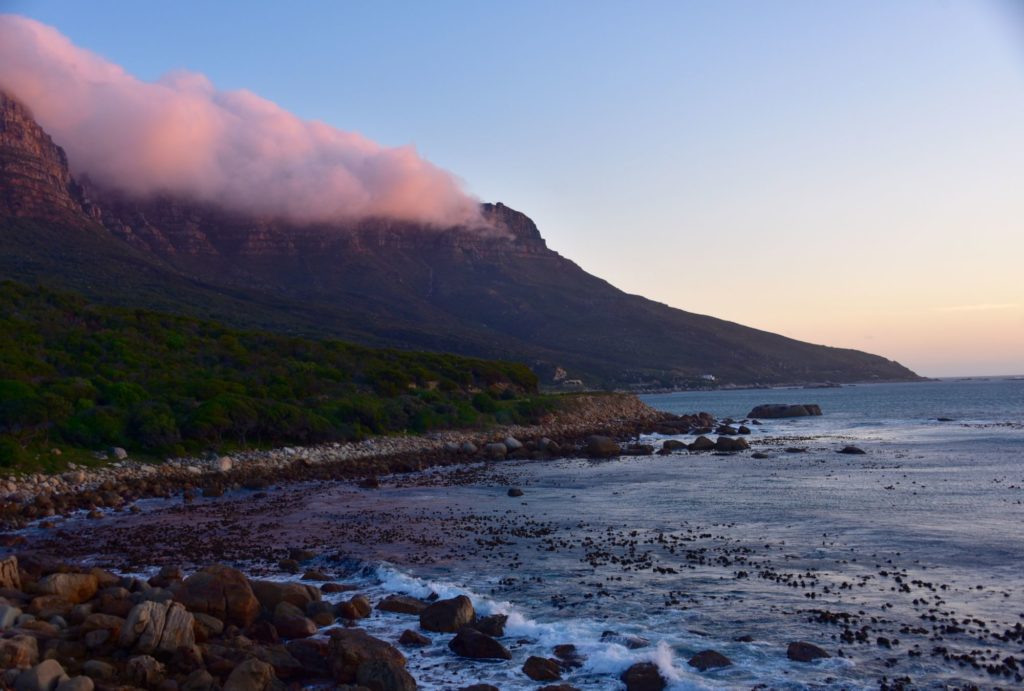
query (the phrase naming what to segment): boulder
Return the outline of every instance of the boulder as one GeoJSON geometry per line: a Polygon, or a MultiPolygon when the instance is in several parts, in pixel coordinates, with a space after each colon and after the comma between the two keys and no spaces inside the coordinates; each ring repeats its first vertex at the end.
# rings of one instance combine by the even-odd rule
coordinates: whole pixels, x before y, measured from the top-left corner
{"type": "Polygon", "coordinates": [[[195,632],[196,626],[194,616],[178,602],[165,603],[166,610],[164,626],[157,649],[171,654],[181,648],[190,649],[196,645],[195,632]]]}
{"type": "Polygon", "coordinates": [[[459,448],[461,453],[468,455],[475,455],[478,451],[477,446],[471,442],[466,441],[462,443],[459,448]]]}
{"type": "Polygon", "coordinates": [[[817,659],[831,658],[831,655],[827,651],[811,643],[799,641],[789,643],[787,650],[787,657],[793,661],[804,662],[810,662],[817,659]]]}
{"type": "Polygon", "coordinates": [[[252,590],[262,607],[272,613],[280,602],[288,602],[301,609],[305,609],[311,602],[321,601],[322,597],[320,590],[314,586],[306,584],[291,582],[282,582],[259,580],[250,581],[252,590]]]}
{"type": "Polygon", "coordinates": [[[720,435],[734,436],[739,433],[737,429],[727,424],[723,424],[717,428],[715,434],[720,435]]]}
{"type": "Polygon", "coordinates": [[[353,620],[365,618],[371,614],[373,607],[369,600],[363,595],[356,595],[347,601],[339,603],[336,608],[336,612],[339,617],[346,619],[353,620]]]}
{"type": "Polygon", "coordinates": [[[525,447],[520,441],[513,437],[509,436],[503,442],[509,452],[517,451],[525,447]]]}
{"type": "Polygon", "coordinates": [[[815,404],[764,404],[754,408],[747,414],[746,418],[757,418],[772,419],[811,416],[821,416],[822,412],[819,405],[815,404]]]}
{"type": "Polygon", "coordinates": [[[192,671],[185,679],[183,683],[180,687],[182,691],[216,691],[220,688],[215,678],[205,669],[200,668],[192,671]]]}
{"type": "Polygon", "coordinates": [[[593,435],[586,438],[585,452],[592,458],[609,458],[621,455],[621,446],[613,439],[607,436],[593,435]]]}
{"type": "Polygon", "coordinates": [[[702,672],[711,669],[732,666],[731,660],[717,651],[711,650],[704,650],[691,657],[688,664],[702,672]]]}
{"type": "Polygon", "coordinates": [[[110,447],[107,453],[117,460],[126,460],[128,457],[128,453],[124,448],[120,447],[110,447]]]}
{"type": "Polygon", "coordinates": [[[92,574],[68,573],[55,573],[40,579],[36,584],[36,591],[43,595],[55,595],[73,604],[77,604],[88,601],[97,593],[99,586],[96,576],[92,574]]]}
{"type": "Polygon", "coordinates": [[[376,608],[381,611],[415,615],[419,615],[429,604],[411,596],[399,594],[391,594],[379,601],[376,608]]]}
{"type": "Polygon", "coordinates": [[[405,668],[404,664],[391,659],[371,659],[360,665],[357,670],[356,677],[356,683],[360,686],[375,691],[416,691],[417,685],[414,679],[405,668]]]}
{"type": "Polygon", "coordinates": [[[226,473],[232,469],[233,465],[233,461],[231,457],[227,456],[220,456],[213,464],[215,472],[226,473]]]}
{"type": "Polygon", "coordinates": [[[762,460],[770,458],[769,454],[762,452],[756,452],[751,455],[752,459],[762,460]]]}
{"type": "Polygon", "coordinates": [[[271,686],[275,678],[274,668],[269,664],[251,657],[235,667],[227,679],[223,687],[223,691],[264,691],[271,686]]]}
{"type": "Polygon", "coordinates": [[[0,639],[0,669],[26,669],[38,663],[39,657],[39,651],[37,639],[33,636],[20,634],[10,638],[0,639]]]}
{"type": "Polygon", "coordinates": [[[671,451],[687,449],[687,445],[683,442],[679,440],[673,439],[665,439],[662,444],[662,450],[671,451]]]}
{"type": "Polygon", "coordinates": [[[54,691],[60,682],[68,678],[63,668],[57,660],[48,659],[32,667],[21,672],[14,684],[15,691],[54,691]]]}
{"type": "Polygon", "coordinates": [[[488,660],[512,660],[512,655],[503,645],[493,638],[474,629],[467,627],[462,627],[448,645],[449,649],[457,655],[466,658],[488,660]]]}
{"type": "Polygon", "coordinates": [[[692,443],[688,445],[688,450],[697,452],[710,451],[715,448],[715,442],[705,436],[701,435],[696,438],[692,443]]]}
{"type": "Polygon", "coordinates": [[[122,628],[119,639],[119,645],[123,648],[135,650],[142,653],[153,653],[159,645],[166,621],[167,609],[164,604],[151,601],[147,601],[138,604],[131,611],[122,628]]]}
{"type": "Polygon", "coordinates": [[[420,627],[428,631],[447,633],[454,632],[471,623],[476,615],[471,600],[463,594],[454,598],[434,602],[423,610],[420,614],[420,627]]]}
{"type": "Polygon", "coordinates": [[[354,628],[350,629],[333,629],[330,633],[327,655],[332,676],[337,683],[350,684],[356,682],[359,668],[372,660],[387,660],[404,667],[406,661],[404,655],[396,648],[385,641],[371,636],[361,629],[354,628]]]}
{"type": "Polygon", "coordinates": [[[420,646],[429,644],[431,642],[429,638],[417,632],[407,628],[401,635],[398,641],[400,644],[410,646],[420,646]]]}
{"type": "Polygon", "coordinates": [[[750,448],[746,440],[741,437],[734,438],[719,436],[715,444],[715,451],[732,452],[746,450],[750,448]]]}
{"type": "Polygon", "coordinates": [[[487,456],[491,458],[498,459],[505,458],[508,452],[508,449],[505,444],[500,442],[498,443],[490,443],[485,445],[484,451],[487,456]]]}
{"type": "Polygon", "coordinates": [[[291,603],[282,601],[275,608],[273,616],[273,625],[280,636],[289,639],[306,638],[313,635],[317,632],[317,625],[313,621],[306,617],[303,611],[291,603]]]}
{"type": "Polygon", "coordinates": [[[331,673],[327,661],[327,652],[328,646],[327,641],[314,638],[290,640],[285,645],[286,649],[301,666],[305,674],[320,677],[330,677],[331,673]]]}
{"type": "Polygon", "coordinates": [[[521,488],[517,487],[508,488],[507,495],[509,497],[515,498],[519,497],[524,496],[524,492],[521,488]]]}
{"type": "Polygon", "coordinates": [[[535,656],[530,656],[524,664],[522,670],[525,675],[536,681],[554,681],[561,678],[561,669],[558,661],[552,659],[535,656]]]}
{"type": "Polygon", "coordinates": [[[75,676],[62,681],[56,686],[56,691],[93,691],[95,687],[93,680],[87,676],[75,676]]]}
{"type": "Polygon", "coordinates": [[[603,631],[601,637],[601,641],[616,643],[632,650],[640,649],[650,645],[650,641],[642,637],[630,634],[620,634],[614,631],[603,631]]]}
{"type": "Polygon", "coordinates": [[[864,450],[856,446],[851,445],[847,445],[840,449],[838,453],[852,455],[861,455],[866,453],[864,450]]]}
{"type": "Polygon", "coordinates": [[[504,614],[495,614],[479,618],[472,624],[472,628],[492,637],[501,637],[505,634],[504,629],[508,616],[504,614]]]}
{"type": "Polygon", "coordinates": [[[0,604],[0,631],[2,631],[12,627],[17,621],[22,614],[22,610],[19,608],[9,604],[0,604]]]}
{"type": "Polygon", "coordinates": [[[12,555],[0,560],[0,589],[4,589],[20,591],[22,587],[18,565],[17,557],[12,555]]]}
{"type": "Polygon", "coordinates": [[[619,677],[626,687],[626,691],[661,691],[666,688],[667,683],[654,663],[648,662],[641,662],[633,664],[619,677]]]}
{"type": "Polygon", "coordinates": [[[189,611],[211,615],[227,623],[245,627],[254,622],[260,611],[260,603],[253,591],[247,578],[239,570],[218,564],[207,567],[172,587],[174,599],[182,603],[189,611]]]}

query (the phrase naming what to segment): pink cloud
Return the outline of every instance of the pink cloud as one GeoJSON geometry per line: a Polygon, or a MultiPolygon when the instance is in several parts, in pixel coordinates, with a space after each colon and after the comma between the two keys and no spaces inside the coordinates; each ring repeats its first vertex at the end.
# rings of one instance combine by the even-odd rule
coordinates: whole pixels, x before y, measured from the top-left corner
{"type": "Polygon", "coordinates": [[[139,80],[104,58],[76,46],[54,28],[21,16],[0,15],[0,87],[29,107],[42,126],[67,150],[74,174],[86,174],[97,183],[137,195],[170,193],[218,203],[237,210],[310,222],[381,216],[447,226],[478,221],[478,202],[463,191],[457,178],[421,158],[412,147],[387,148],[356,134],[321,123],[303,120],[249,91],[218,91],[205,75],[184,71],[171,72],[155,83],[139,80]]]}

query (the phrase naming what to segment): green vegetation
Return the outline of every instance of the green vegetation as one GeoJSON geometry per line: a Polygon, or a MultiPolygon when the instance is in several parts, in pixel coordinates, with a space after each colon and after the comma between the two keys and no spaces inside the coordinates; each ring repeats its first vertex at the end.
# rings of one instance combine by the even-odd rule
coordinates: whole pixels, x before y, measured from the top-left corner
{"type": "Polygon", "coordinates": [[[136,452],[179,453],[210,447],[254,446],[359,439],[368,435],[534,421],[555,406],[552,398],[537,395],[537,377],[524,365],[443,354],[367,348],[335,340],[318,340],[231,329],[216,323],[151,311],[97,306],[75,295],[7,282],[0,283],[0,466],[17,467],[27,463],[27,448],[40,449],[59,443],[92,450],[117,445],[136,452]]]}

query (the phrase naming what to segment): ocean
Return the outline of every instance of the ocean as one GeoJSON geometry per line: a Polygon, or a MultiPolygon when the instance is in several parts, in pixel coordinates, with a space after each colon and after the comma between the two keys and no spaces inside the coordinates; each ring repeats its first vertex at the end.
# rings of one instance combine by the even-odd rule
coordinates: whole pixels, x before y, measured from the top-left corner
{"type": "MultiPolygon", "coordinates": [[[[314,563],[372,598],[398,592],[419,596],[469,594],[480,614],[507,613],[505,644],[514,655],[511,662],[488,663],[455,658],[446,647],[451,635],[434,634],[430,646],[403,649],[421,689],[455,689],[483,681],[504,690],[540,687],[521,672],[528,655],[552,657],[555,645],[576,645],[579,665],[565,671],[561,681],[582,689],[621,689],[620,674],[636,661],[655,661],[672,689],[737,689],[1024,688],[1024,432],[1024,379],[980,379],[826,388],[687,392],[644,396],[649,405],[678,414],[704,411],[740,422],[754,405],[776,402],[818,403],[823,416],[749,423],[751,451],[728,455],[683,452],[606,460],[515,461],[443,468],[383,479],[378,491],[324,482],[275,490],[264,505],[200,500],[188,510],[189,536],[202,535],[205,525],[260,534],[268,545],[266,558],[251,571],[285,579],[274,565],[284,547],[304,547],[322,555],[314,563]],[[818,645],[832,656],[812,663],[789,660],[786,647],[797,640],[818,645]],[[732,665],[702,672],[687,663],[704,649],[722,653],[732,665]],[[863,456],[837,453],[846,444],[864,449],[863,456]],[[523,488],[523,497],[508,497],[510,486],[523,488]]],[[[358,625],[389,642],[417,624],[413,617],[376,611],[358,625]]],[[[158,554],[162,531],[149,528],[134,536],[109,530],[115,541],[146,540],[158,554]]],[[[651,434],[640,440],[658,446],[668,437],[651,434]]],[[[96,541],[97,555],[119,548],[96,541]]],[[[226,550],[232,539],[211,542],[226,550]]]]}

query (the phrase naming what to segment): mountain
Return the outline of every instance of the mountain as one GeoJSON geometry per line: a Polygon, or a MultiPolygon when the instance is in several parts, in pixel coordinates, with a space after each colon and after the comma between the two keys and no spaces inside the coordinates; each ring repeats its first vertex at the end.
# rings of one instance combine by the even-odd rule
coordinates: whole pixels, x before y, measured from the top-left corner
{"type": "Polygon", "coordinates": [[[216,318],[236,326],[267,328],[283,332],[344,338],[367,344],[426,349],[525,361],[548,383],[562,376],[602,386],[679,386],[694,383],[709,373],[722,383],[755,384],[917,379],[913,372],[893,361],[858,351],[814,345],[707,316],[690,313],[623,292],[550,249],[530,218],[499,203],[481,206],[491,230],[457,227],[440,229],[384,219],[332,224],[303,224],[243,214],[186,199],[167,197],[134,198],[70,177],[67,157],[17,101],[0,93],[0,276],[73,289],[106,302],[157,308],[216,318]]]}

